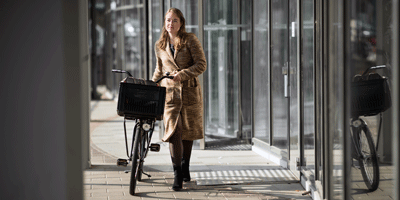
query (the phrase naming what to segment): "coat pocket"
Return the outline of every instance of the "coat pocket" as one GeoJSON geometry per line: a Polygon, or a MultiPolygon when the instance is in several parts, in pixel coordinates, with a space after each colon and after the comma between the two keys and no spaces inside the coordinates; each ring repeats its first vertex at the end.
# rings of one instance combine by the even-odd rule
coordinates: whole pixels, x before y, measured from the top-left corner
{"type": "Polygon", "coordinates": [[[190,105],[197,104],[200,100],[200,88],[198,87],[184,87],[182,93],[182,97],[183,105],[190,105]]]}
{"type": "Polygon", "coordinates": [[[172,87],[166,87],[166,92],[165,103],[168,104],[173,104],[174,102],[174,88],[172,87]]]}

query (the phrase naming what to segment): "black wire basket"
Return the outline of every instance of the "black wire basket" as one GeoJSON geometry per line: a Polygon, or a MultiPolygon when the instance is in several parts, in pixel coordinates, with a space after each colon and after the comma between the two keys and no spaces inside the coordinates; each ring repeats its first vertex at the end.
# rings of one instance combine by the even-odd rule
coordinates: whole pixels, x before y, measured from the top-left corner
{"type": "Polygon", "coordinates": [[[351,110],[352,116],[371,116],[376,115],[387,110],[387,109],[391,107],[391,95],[387,78],[381,77],[382,78],[367,80],[362,80],[352,83],[351,92],[352,90],[351,106],[351,110]]]}
{"type": "Polygon", "coordinates": [[[150,118],[155,118],[161,121],[164,110],[165,102],[166,88],[152,85],[147,85],[131,83],[121,82],[120,84],[117,111],[118,115],[129,119],[150,118]]]}

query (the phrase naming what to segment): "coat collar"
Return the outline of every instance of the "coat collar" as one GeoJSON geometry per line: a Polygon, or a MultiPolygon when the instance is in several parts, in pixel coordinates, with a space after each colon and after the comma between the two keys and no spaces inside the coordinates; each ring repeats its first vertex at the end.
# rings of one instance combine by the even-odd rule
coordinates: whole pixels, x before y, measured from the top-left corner
{"type": "Polygon", "coordinates": [[[175,51],[175,55],[172,55],[172,52],[170,48],[170,44],[168,40],[167,42],[167,44],[165,48],[165,49],[171,59],[172,58],[174,61],[176,53],[175,51]]]}
{"type": "Polygon", "coordinates": [[[178,50],[175,50],[174,56],[173,54],[172,56],[172,52],[170,48],[170,44],[168,40],[167,43],[167,44],[165,48],[167,48],[164,50],[168,53],[169,57],[174,64],[177,68],[178,70],[179,68],[180,67],[176,64],[175,59],[178,52],[178,50]]]}

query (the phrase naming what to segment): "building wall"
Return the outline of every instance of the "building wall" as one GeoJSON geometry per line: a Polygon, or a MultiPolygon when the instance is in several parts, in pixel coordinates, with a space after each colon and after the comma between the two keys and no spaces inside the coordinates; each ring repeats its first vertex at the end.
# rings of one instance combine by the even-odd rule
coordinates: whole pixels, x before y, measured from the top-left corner
{"type": "Polygon", "coordinates": [[[88,149],[88,142],[83,148],[82,141],[82,135],[89,136],[88,101],[88,54],[84,51],[87,46],[87,35],[83,29],[87,28],[87,1],[56,1],[42,0],[23,2],[1,1],[0,5],[1,43],[0,63],[1,69],[1,86],[2,97],[0,101],[2,108],[0,145],[2,162],[0,171],[1,181],[1,188],[0,199],[83,199],[83,180],[82,171],[89,159],[87,152],[82,149],[88,149]]]}

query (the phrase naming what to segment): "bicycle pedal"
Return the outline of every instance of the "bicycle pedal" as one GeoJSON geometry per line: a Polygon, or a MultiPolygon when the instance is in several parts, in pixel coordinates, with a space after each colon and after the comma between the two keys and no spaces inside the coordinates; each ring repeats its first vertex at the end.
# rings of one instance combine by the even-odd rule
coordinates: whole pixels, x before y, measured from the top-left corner
{"type": "Polygon", "coordinates": [[[122,166],[126,167],[128,165],[129,161],[126,159],[118,159],[117,162],[117,166],[122,166]]]}
{"type": "Polygon", "coordinates": [[[160,150],[160,144],[152,143],[149,148],[150,148],[151,151],[159,152],[160,150]]]}

